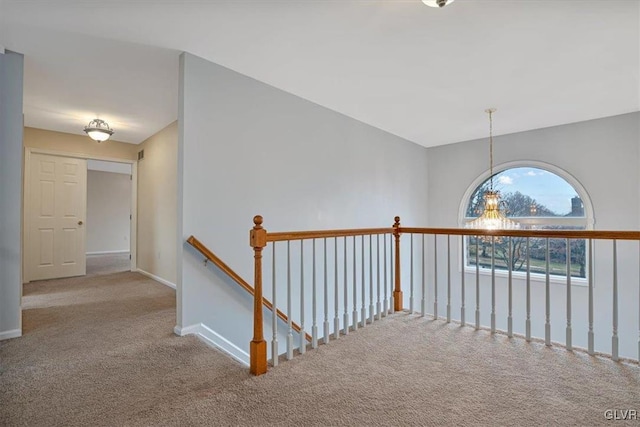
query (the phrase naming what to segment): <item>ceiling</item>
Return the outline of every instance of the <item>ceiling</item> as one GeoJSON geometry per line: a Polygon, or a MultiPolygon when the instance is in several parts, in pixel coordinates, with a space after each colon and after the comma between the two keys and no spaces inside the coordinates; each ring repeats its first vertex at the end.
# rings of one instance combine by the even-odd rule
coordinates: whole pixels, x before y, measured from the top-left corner
{"type": "Polygon", "coordinates": [[[25,54],[24,125],[82,135],[82,128],[95,116],[106,120],[116,131],[113,139],[138,144],[178,118],[178,55],[184,50],[426,147],[485,137],[489,131],[485,109],[495,106],[494,133],[498,135],[638,111],[640,104],[640,4],[639,0],[459,0],[443,9],[429,8],[416,0],[0,0],[0,46],[25,54]]]}

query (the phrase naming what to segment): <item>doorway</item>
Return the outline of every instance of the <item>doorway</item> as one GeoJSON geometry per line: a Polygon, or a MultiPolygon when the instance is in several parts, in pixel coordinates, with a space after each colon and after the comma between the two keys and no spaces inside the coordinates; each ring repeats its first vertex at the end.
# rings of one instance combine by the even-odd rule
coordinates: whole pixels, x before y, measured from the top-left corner
{"type": "Polygon", "coordinates": [[[88,159],[87,164],[86,262],[86,272],[87,276],[102,274],[108,274],[130,270],[130,238],[132,180],[131,174],[132,164],[88,159]]]}
{"type": "Polygon", "coordinates": [[[24,282],[111,272],[136,270],[137,166],[136,161],[107,158],[100,158],[29,148],[25,148],[24,212],[24,258],[23,272],[24,282]],[[70,171],[80,171],[75,181],[69,179],[70,171]]]}

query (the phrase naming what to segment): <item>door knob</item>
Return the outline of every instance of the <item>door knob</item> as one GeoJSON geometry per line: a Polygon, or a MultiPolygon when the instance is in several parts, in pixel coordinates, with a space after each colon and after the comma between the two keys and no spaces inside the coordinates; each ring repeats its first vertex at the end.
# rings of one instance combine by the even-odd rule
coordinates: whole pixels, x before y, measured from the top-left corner
{"type": "Polygon", "coordinates": [[[77,224],[81,226],[82,224],[83,226],[83,222],[81,219],[80,222],[79,220],[77,224]]]}

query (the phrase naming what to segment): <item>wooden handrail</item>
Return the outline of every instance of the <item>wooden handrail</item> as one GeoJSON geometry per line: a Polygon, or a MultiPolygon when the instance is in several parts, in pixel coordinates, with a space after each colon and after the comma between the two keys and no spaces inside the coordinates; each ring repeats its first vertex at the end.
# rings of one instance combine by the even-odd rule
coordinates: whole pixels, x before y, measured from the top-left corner
{"type": "MultiPolygon", "coordinates": [[[[254,288],[218,257],[194,236],[190,236],[187,240],[188,243],[201,253],[206,259],[212,262],[226,274],[230,277],[241,287],[253,296],[255,295],[254,288]]],[[[278,309],[277,310],[277,316],[285,322],[288,322],[288,316],[278,309]]],[[[265,298],[263,298],[263,305],[273,312],[273,304],[265,298]]],[[[302,332],[300,326],[294,322],[292,322],[292,328],[298,333],[302,332]]],[[[310,335],[305,333],[306,340],[310,342],[312,338],[310,335]]]]}
{"type": "Polygon", "coordinates": [[[548,238],[593,239],[618,240],[640,240],[640,231],[617,231],[595,230],[509,230],[491,230],[477,229],[455,228],[428,228],[406,227],[399,227],[401,233],[427,234],[476,236],[495,236],[518,237],[548,238]]]}
{"type": "MultiPolygon", "coordinates": [[[[526,229],[504,230],[493,230],[462,228],[435,228],[413,227],[399,227],[397,232],[402,233],[481,236],[500,236],[546,238],[597,239],[622,240],[640,240],[640,231],[591,230],[534,230],[526,229]]],[[[344,229],[332,230],[295,231],[285,232],[268,232],[266,236],[267,242],[274,242],[292,240],[303,240],[321,238],[327,238],[384,234],[394,234],[396,231],[394,227],[384,228],[344,229]]]]}
{"type": "Polygon", "coordinates": [[[272,242],[294,240],[303,240],[321,238],[346,237],[351,236],[376,235],[383,234],[392,234],[395,230],[391,227],[386,228],[375,228],[353,229],[326,230],[304,231],[278,232],[267,233],[267,242],[272,242]]]}

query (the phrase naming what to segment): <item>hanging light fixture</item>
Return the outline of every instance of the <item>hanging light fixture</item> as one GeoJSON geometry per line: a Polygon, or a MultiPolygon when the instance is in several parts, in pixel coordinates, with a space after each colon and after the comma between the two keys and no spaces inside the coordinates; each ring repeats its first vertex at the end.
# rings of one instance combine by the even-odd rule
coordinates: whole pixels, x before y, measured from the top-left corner
{"type": "Polygon", "coordinates": [[[94,119],[84,128],[84,132],[91,138],[99,143],[107,140],[115,131],[109,127],[108,123],[100,119],[94,119]]]}
{"type": "Polygon", "coordinates": [[[428,6],[433,7],[437,7],[441,8],[445,6],[454,2],[456,0],[422,0],[423,3],[428,6]]]}
{"type": "Polygon", "coordinates": [[[469,222],[465,226],[466,228],[483,229],[493,230],[498,229],[519,229],[520,225],[506,217],[505,213],[506,207],[504,201],[501,201],[499,191],[494,190],[493,153],[492,118],[492,114],[497,110],[494,108],[490,108],[484,111],[489,114],[490,134],[489,143],[490,141],[490,189],[486,191],[483,196],[483,201],[482,214],[477,218],[469,222]]]}

